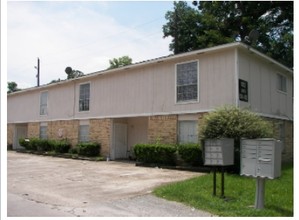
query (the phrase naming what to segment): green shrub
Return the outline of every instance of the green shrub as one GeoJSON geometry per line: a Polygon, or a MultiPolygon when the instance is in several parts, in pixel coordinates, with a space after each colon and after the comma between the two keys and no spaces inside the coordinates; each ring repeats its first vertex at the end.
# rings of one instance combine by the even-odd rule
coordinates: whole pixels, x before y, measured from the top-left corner
{"type": "Polygon", "coordinates": [[[202,127],[201,134],[203,139],[228,138],[233,138],[239,140],[242,138],[248,138],[250,139],[268,137],[273,137],[273,129],[270,123],[264,120],[260,117],[254,113],[247,110],[242,110],[236,107],[232,107],[226,106],[208,114],[204,118],[204,123],[202,127]]]}
{"type": "Polygon", "coordinates": [[[178,152],[181,157],[185,162],[195,166],[198,165],[203,165],[202,152],[200,145],[196,143],[190,143],[186,144],[179,144],[178,147],[178,152]]]}
{"type": "Polygon", "coordinates": [[[68,152],[68,153],[73,154],[78,154],[78,149],[76,148],[70,148],[68,152]]]}
{"type": "Polygon", "coordinates": [[[48,140],[44,139],[38,139],[40,140],[35,140],[35,141],[37,145],[37,150],[40,151],[44,152],[47,151],[51,151],[52,149],[52,147],[48,140]]]}
{"type": "Polygon", "coordinates": [[[232,170],[237,173],[239,172],[240,168],[240,139],[243,138],[255,139],[256,138],[269,138],[273,137],[273,128],[271,124],[254,113],[247,110],[242,109],[235,107],[226,106],[221,108],[220,108],[215,111],[208,114],[204,117],[203,123],[200,135],[202,139],[232,138],[234,139],[235,160],[234,162],[235,164],[232,170]]]}
{"type": "Polygon", "coordinates": [[[55,152],[60,153],[67,153],[69,150],[71,146],[71,145],[68,141],[64,140],[56,141],[57,140],[53,140],[49,141],[49,143],[51,147],[55,152]]]}
{"type": "Polygon", "coordinates": [[[29,139],[21,138],[20,137],[19,142],[20,146],[24,147],[26,150],[30,150],[30,144],[29,139]]]}
{"type": "Polygon", "coordinates": [[[20,138],[19,140],[19,144],[27,150],[36,151],[37,151],[37,150],[39,143],[39,139],[35,138],[26,139],[24,138],[20,138]]]}
{"type": "Polygon", "coordinates": [[[162,144],[136,144],[134,147],[134,153],[136,157],[137,161],[148,163],[164,164],[171,165],[175,164],[175,159],[176,147],[172,145],[162,144]]]}
{"type": "Polygon", "coordinates": [[[29,140],[30,150],[37,151],[38,147],[40,143],[38,138],[31,138],[29,139],[30,141],[29,140]]]}
{"type": "Polygon", "coordinates": [[[78,154],[84,156],[99,156],[100,150],[100,144],[96,143],[86,142],[88,143],[81,143],[77,144],[78,154]]]}

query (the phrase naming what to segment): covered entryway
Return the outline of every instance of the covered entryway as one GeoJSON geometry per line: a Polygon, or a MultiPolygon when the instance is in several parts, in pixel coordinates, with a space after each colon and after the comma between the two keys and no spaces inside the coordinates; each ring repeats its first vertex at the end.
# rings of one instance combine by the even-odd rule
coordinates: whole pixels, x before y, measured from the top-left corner
{"type": "Polygon", "coordinates": [[[148,118],[149,117],[136,117],[132,118],[121,118],[113,120],[112,139],[112,145],[111,149],[110,156],[112,160],[117,159],[129,159],[130,157],[134,157],[133,152],[133,146],[138,143],[147,143],[148,118]]]}
{"type": "Polygon", "coordinates": [[[19,141],[20,138],[26,138],[27,136],[28,129],[28,125],[26,124],[17,124],[16,126],[15,124],[15,129],[13,143],[13,149],[15,150],[20,149],[24,149],[22,148],[24,147],[20,146],[19,141]]]}

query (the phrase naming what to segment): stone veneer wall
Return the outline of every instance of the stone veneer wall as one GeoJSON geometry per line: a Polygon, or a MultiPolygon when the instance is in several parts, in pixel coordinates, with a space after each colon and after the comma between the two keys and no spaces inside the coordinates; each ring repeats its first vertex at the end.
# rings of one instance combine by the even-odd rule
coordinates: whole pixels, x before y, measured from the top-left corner
{"type": "Polygon", "coordinates": [[[177,115],[169,115],[165,116],[150,116],[148,120],[148,139],[149,143],[154,143],[158,141],[162,143],[170,143],[174,144],[177,143],[177,115]]]}
{"type": "Polygon", "coordinates": [[[40,123],[38,122],[31,122],[29,123],[28,124],[28,138],[39,138],[40,128],[40,123]]]}
{"type": "Polygon", "coordinates": [[[204,112],[206,113],[200,113],[198,116],[198,132],[199,142],[201,138],[201,129],[204,122],[204,118],[206,114],[207,116],[208,112],[204,112]]]}
{"type": "Polygon", "coordinates": [[[290,121],[275,119],[271,119],[267,118],[267,120],[271,122],[273,124],[274,134],[274,138],[279,139],[277,140],[281,139],[280,128],[280,126],[283,126],[284,130],[284,148],[282,152],[282,162],[289,162],[293,161],[293,123],[294,122],[290,121]]]}
{"type": "Polygon", "coordinates": [[[111,141],[111,132],[112,120],[110,119],[90,119],[89,124],[89,137],[90,141],[97,142],[101,143],[101,155],[104,156],[108,156],[110,151],[111,141]]]}
{"type": "Polygon", "coordinates": [[[58,121],[53,121],[46,123],[48,124],[47,129],[47,133],[48,139],[60,140],[64,140],[64,139],[68,140],[74,147],[78,142],[79,126],[79,120],[60,120],[58,121]]]}
{"type": "Polygon", "coordinates": [[[15,125],[13,124],[7,124],[7,145],[11,145],[13,144],[13,140],[15,129],[15,125]]]}
{"type": "MultiPolygon", "coordinates": [[[[166,116],[150,116],[148,119],[148,143],[154,143],[158,141],[162,143],[170,143],[174,144],[177,143],[177,129],[178,115],[168,115],[166,116]]],[[[73,147],[78,143],[79,125],[79,120],[71,120],[65,121],[61,120],[59,121],[55,121],[47,122],[48,126],[47,131],[48,139],[54,139],[59,140],[66,139],[70,141],[73,147]]],[[[90,119],[89,122],[90,141],[95,141],[101,143],[101,155],[105,156],[109,155],[111,145],[112,119],[90,119]]],[[[265,118],[273,124],[274,131],[276,139],[280,139],[280,126],[284,126],[285,135],[284,136],[285,143],[282,155],[282,161],[285,162],[293,161],[293,122],[284,120],[265,118]]],[[[32,122],[28,124],[28,138],[39,137],[40,122],[32,122]]],[[[15,129],[15,124],[7,124],[7,144],[13,144],[13,140],[15,129]]],[[[203,118],[206,113],[202,113],[198,115],[198,131],[199,133],[203,122],[203,118]]]]}

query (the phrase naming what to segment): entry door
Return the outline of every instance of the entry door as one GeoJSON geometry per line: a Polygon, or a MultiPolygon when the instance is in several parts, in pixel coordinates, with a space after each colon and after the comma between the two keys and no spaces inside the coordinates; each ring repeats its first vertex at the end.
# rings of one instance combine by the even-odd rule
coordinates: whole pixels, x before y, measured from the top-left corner
{"type": "Polygon", "coordinates": [[[16,126],[15,135],[13,146],[13,149],[24,149],[22,148],[24,147],[20,146],[19,141],[20,138],[26,138],[27,136],[27,127],[26,125],[22,125],[20,126],[16,126]]]}
{"type": "Polygon", "coordinates": [[[126,124],[116,123],[114,125],[114,158],[111,159],[114,159],[127,158],[127,149],[128,151],[127,142],[127,126],[126,124]]]}

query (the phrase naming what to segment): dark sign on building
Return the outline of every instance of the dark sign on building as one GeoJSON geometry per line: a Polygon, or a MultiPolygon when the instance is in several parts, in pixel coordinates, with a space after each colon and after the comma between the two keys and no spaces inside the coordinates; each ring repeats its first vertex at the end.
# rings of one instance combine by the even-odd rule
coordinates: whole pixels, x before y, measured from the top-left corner
{"type": "Polygon", "coordinates": [[[244,80],[240,79],[239,80],[239,100],[241,101],[248,102],[248,82],[244,80]]]}

